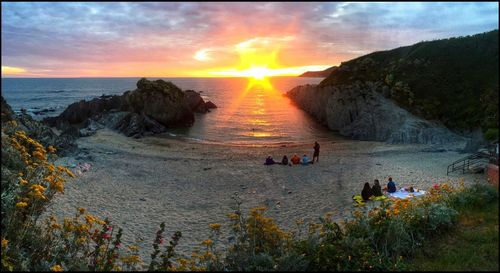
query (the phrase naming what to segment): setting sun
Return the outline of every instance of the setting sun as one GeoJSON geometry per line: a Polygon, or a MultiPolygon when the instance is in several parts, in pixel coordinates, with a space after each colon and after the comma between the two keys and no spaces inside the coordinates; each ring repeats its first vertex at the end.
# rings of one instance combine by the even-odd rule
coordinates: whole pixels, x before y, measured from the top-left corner
{"type": "Polygon", "coordinates": [[[271,76],[271,74],[266,67],[254,67],[245,71],[242,71],[242,73],[246,74],[247,77],[251,77],[257,80],[261,80],[265,78],[263,77],[270,76],[271,76]]]}

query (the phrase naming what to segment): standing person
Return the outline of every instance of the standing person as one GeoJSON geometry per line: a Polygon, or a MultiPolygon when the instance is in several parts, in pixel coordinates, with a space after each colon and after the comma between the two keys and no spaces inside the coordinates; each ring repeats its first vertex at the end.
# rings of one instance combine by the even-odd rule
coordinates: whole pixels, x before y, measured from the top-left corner
{"type": "Polygon", "coordinates": [[[312,161],[314,162],[315,157],[316,158],[316,162],[320,161],[319,160],[319,156],[320,146],[318,142],[316,141],[314,146],[313,149],[314,147],[314,152],[312,161]]]}

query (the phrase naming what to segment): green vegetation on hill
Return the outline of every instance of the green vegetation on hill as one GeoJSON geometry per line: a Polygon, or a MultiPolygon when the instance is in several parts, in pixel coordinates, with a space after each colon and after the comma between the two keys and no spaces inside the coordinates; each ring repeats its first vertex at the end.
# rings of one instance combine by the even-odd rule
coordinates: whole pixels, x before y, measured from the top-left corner
{"type": "Polygon", "coordinates": [[[491,129],[498,131],[498,29],[484,33],[470,36],[423,42],[386,51],[376,52],[345,62],[327,78],[319,84],[323,86],[332,85],[350,84],[359,81],[363,82],[368,81],[381,83],[377,90],[395,101],[402,107],[417,115],[427,119],[442,121],[447,126],[454,129],[470,129],[482,127],[484,131],[491,129]]]}
{"type": "Polygon", "coordinates": [[[337,69],[339,67],[335,66],[333,66],[321,71],[309,71],[302,73],[304,74],[299,75],[299,77],[328,77],[331,73],[333,71],[337,69]]]}

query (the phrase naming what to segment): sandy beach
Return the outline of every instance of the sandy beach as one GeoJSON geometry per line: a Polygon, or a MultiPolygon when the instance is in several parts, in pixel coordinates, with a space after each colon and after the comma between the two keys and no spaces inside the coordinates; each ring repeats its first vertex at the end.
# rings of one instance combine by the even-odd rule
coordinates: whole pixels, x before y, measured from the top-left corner
{"type": "MultiPolygon", "coordinates": [[[[263,165],[265,157],[270,154],[278,161],[285,153],[290,157],[295,153],[312,155],[312,144],[281,147],[242,147],[204,144],[160,137],[148,137],[140,139],[129,138],[105,128],[93,136],[78,139],[78,144],[92,159],[59,158],[57,164],[92,163],[91,169],[67,183],[65,193],[56,197],[48,211],[60,217],[71,217],[79,206],[87,208],[89,212],[102,218],[107,217],[115,224],[124,229],[124,244],[134,243],[137,238],[143,259],[148,260],[156,230],[163,220],[166,224],[166,238],[170,237],[174,231],[180,230],[183,235],[177,250],[188,255],[203,240],[210,236],[209,223],[228,223],[226,215],[234,210],[234,202],[231,198],[236,192],[243,202],[245,213],[251,207],[262,205],[269,207],[268,214],[276,219],[282,228],[293,228],[297,219],[314,220],[328,212],[333,212],[336,218],[348,217],[353,209],[352,195],[360,193],[364,183],[379,179],[384,187],[388,176],[392,176],[398,186],[412,186],[426,189],[438,181],[457,184],[463,176],[467,185],[485,180],[483,174],[473,175],[454,174],[446,176],[446,165],[466,155],[455,152],[422,152],[424,145],[390,145],[378,142],[345,140],[341,139],[321,143],[320,162],[313,165],[301,166],[263,165]]],[[[223,243],[231,234],[223,229],[223,243]]]]}

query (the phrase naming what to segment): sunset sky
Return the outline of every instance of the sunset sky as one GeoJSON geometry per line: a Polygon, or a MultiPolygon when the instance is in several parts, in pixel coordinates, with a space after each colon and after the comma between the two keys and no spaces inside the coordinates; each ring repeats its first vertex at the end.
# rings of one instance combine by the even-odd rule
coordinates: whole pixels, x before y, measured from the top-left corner
{"type": "Polygon", "coordinates": [[[209,3],[130,3],[14,3],[2,3],[2,54],[2,77],[142,77],[243,76],[247,73],[263,73],[267,75],[296,75],[308,70],[321,70],[344,61],[375,51],[389,49],[422,41],[480,33],[498,28],[498,2],[470,3],[282,3],[233,3],[229,2],[209,3]]]}

